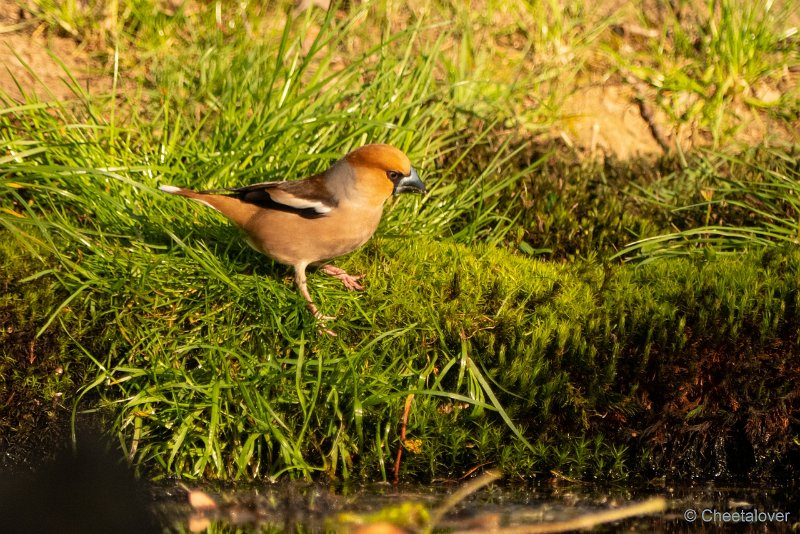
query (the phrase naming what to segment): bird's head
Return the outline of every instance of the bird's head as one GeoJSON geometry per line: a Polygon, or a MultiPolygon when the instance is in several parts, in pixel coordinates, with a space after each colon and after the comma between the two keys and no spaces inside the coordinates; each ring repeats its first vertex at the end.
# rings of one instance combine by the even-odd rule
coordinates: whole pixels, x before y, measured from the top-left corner
{"type": "Polygon", "coordinates": [[[427,192],[426,187],[411,164],[408,158],[403,152],[392,146],[384,144],[369,144],[354,150],[345,156],[344,160],[353,168],[359,187],[370,191],[377,197],[387,198],[392,194],[397,194],[407,192],[427,192]]]}

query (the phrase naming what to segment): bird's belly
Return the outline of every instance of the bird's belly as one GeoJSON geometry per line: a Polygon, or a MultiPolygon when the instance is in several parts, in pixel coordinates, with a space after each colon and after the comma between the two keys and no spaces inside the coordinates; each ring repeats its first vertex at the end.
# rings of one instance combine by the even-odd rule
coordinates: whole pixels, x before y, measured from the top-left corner
{"type": "Polygon", "coordinates": [[[283,264],[294,265],[300,262],[313,263],[334,258],[349,253],[363,245],[373,234],[379,223],[382,210],[358,213],[338,213],[314,219],[305,218],[289,213],[273,212],[267,215],[255,217],[244,226],[249,242],[253,247],[283,264]]]}

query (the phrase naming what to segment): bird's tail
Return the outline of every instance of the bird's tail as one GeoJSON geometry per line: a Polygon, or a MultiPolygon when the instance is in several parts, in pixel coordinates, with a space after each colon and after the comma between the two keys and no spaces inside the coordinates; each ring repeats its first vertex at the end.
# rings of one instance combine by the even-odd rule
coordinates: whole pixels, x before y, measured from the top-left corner
{"type": "Polygon", "coordinates": [[[215,194],[215,191],[196,191],[186,188],[168,185],[162,185],[158,188],[164,192],[185,197],[201,203],[218,211],[233,221],[241,226],[252,216],[255,206],[249,205],[247,209],[243,209],[242,203],[237,199],[228,196],[215,194]]]}
{"type": "Polygon", "coordinates": [[[160,185],[159,189],[165,192],[181,196],[200,202],[219,211],[222,211],[215,200],[213,195],[208,195],[203,192],[199,192],[186,188],[168,185],[160,185]]]}
{"type": "Polygon", "coordinates": [[[196,193],[189,189],[182,188],[170,185],[161,185],[159,189],[167,193],[180,195],[189,197],[196,193]]]}

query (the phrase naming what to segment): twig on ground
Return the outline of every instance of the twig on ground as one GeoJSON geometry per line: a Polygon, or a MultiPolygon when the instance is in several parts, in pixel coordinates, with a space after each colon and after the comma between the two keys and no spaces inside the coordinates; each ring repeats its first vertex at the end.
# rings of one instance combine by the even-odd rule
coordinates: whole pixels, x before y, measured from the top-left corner
{"type": "Polygon", "coordinates": [[[407,423],[412,403],[414,398],[414,394],[409,394],[406,401],[401,424],[400,442],[398,448],[394,470],[394,475],[393,484],[397,485],[399,482],[399,474],[403,449],[406,438],[407,423]]]}

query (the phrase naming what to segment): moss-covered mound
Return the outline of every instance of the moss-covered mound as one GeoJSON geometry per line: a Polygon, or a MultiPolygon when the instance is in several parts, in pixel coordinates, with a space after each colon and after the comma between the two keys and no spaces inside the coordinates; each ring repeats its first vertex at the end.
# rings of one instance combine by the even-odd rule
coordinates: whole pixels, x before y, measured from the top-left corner
{"type": "Polygon", "coordinates": [[[112,408],[130,455],[159,471],[190,476],[236,477],[324,471],[334,476],[388,477],[398,445],[401,415],[408,395],[413,393],[402,472],[414,477],[456,476],[488,461],[517,476],[528,476],[556,470],[573,477],[621,478],[629,474],[695,476],[796,477],[800,353],[797,336],[800,253],[794,250],[753,253],[707,260],[661,259],[642,265],[553,264],[482,245],[470,247],[427,239],[378,239],[346,263],[349,269],[367,273],[368,290],[358,295],[345,293],[324,278],[311,275],[312,287],[329,285],[323,306],[342,317],[331,325],[339,336],[318,334],[290,285],[279,281],[280,267],[256,274],[223,267],[231,285],[212,284],[195,261],[166,260],[148,250],[125,260],[84,259],[111,287],[92,295],[90,310],[77,298],[46,333],[66,346],[23,364],[35,330],[30,325],[21,339],[13,336],[27,324],[14,310],[22,309],[19,298],[41,298],[42,283],[12,281],[17,304],[5,304],[4,329],[7,405],[34,395],[39,403],[75,401],[75,385],[43,388],[21,380],[20,372],[34,362],[41,373],[57,362],[93,367],[97,378],[84,387],[95,400],[112,408]],[[148,269],[109,269],[145,261],[148,269]],[[92,332],[92,339],[77,339],[69,333],[92,332]]]}

